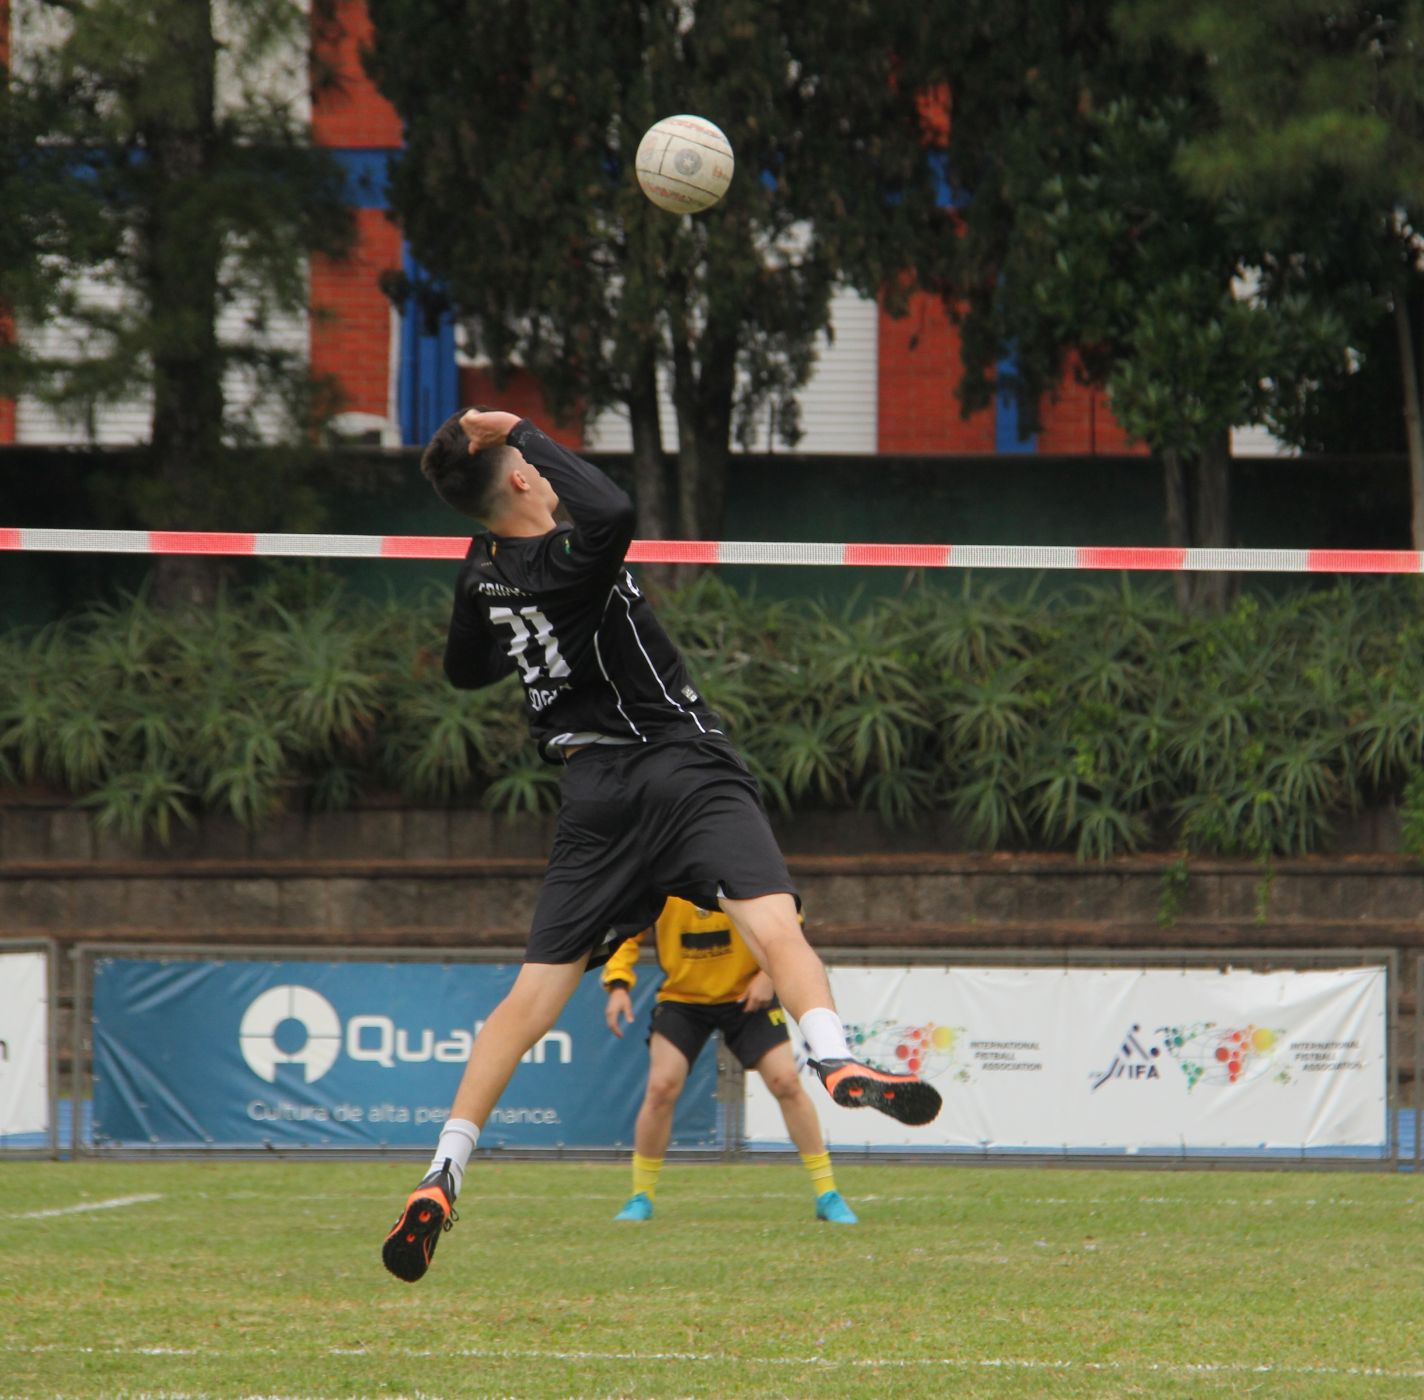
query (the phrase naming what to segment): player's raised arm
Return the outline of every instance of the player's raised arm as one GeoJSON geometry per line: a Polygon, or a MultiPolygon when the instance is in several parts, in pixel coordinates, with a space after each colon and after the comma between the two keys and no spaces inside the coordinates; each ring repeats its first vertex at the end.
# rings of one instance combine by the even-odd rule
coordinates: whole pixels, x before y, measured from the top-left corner
{"type": "Polygon", "coordinates": [[[507,440],[550,481],[573,521],[574,529],[570,542],[572,554],[593,561],[620,562],[633,538],[637,514],[631,498],[598,468],[552,440],[529,420],[519,420],[509,433],[507,440]]]}
{"type": "Polygon", "coordinates": [[[533,424],[508,412],[474,407],[446,421],[430,441],[422,457],[422,470],[445,502],[487,526],[495,535],[507,538],[551,537],[543,562],[554,578],[609,571],[620,565],[634,534],[636,514],[631,498],[596,467],[551,440],[533,424]],[[575,521],[572,532],[559,530],[554,512],[562,504],[575,521]]]}

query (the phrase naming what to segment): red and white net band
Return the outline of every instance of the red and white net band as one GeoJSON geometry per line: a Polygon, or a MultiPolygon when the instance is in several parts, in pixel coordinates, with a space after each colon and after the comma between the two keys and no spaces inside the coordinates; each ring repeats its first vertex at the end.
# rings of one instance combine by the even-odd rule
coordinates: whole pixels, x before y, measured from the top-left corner
{"type": "MultiPolygon", "coordinates": [[[[1407,550],[1275,549],[1187,549],[1131,547],[767,542],[662,540],[633,542],[626,557],[630,563],[840,566],[1070,570],[1418,574],[1424,566],[1424,552],[1407,550]]],[[[468,537],[98,530],[0,527],[0,551],[289,557],[340,559],[463,559],[469,544],[468,537]]]]}

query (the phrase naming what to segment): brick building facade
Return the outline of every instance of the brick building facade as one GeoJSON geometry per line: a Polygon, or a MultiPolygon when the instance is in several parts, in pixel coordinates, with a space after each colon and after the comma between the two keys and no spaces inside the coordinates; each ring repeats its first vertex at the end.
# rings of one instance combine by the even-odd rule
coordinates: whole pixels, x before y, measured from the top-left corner
{"type": "MultiPolygon", "coordinates": [[[[389,445],[420,442],[455,404],[493,396],[481,367],[460,361],[452,327],[429,328],[392,305],[379,283],[383,271],[415,271],[407,247],[384,202],[386,162],[401,148],[401,122],[361,68],[360,52],[371,36],[365,0],[341,0],[338,22],[312,36],[316,55],[335,78],[311,97],[311,136],[341,161],[356,222],[356,247],[346,260],[313,259],[306,332],[313,369],[338,384],[346,412],[336,424],[341,431],[389,445]]],[[[1144,450],[1128,442],[1100,393],[1069,378],[1042,407],[1041,429],[1035,436],[1021,435],[1017,406],[1007,397],[965,419],[952,390],[962,373],[957,330],[938,299],[916,295],[906,316],[897,319],[849,294],[840,294],[832,307],[836,336],[827,343],[815,377],[802,396],[803,451],[927,455],[1041,452],[1056,455],[1115,455],[1144,450]]],[[[82,440],[42,414],[0,399],[0,443],[82,440]]],[[[626,425],[608,416],[586,425],[570,425],[558,433],[569,444],[608,451],[626,446],[626,425]]],[[[499,401],[513,410],[543,416],[537,383],[518,373],[499,393],[499,401]]],[[[110,423],[109,440],[142,437],[142,408],[110,423]]],[[[9,7],[0,0],[0,59],[11,45],[9,7]]],[[[669,410],[665,437],[673,442],[669,410]]]]}

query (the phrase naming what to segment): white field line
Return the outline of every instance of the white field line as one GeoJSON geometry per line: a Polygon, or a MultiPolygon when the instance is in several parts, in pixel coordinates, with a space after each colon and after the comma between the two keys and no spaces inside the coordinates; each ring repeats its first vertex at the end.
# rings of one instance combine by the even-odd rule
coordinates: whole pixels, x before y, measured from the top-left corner
{"type": "MultiPolygon", "coordinates": [[[[215,1400],[211,1390],[105,1390],[99,1392],[108,1400],[166,1400],[215,1400]]],[[[313,1396],[309,1394],[239,1394],[238,1400],[365,1400],[364,1396],[355,1396],[349,1391],[341,1396],[313,1396]]],[[[382,1400],[441,1400],[440,1394],[431,1394],[429,1390],[395,1391],[389,1394],[382,1390],[382,1400]]],[[[460,1400],[521,1400],[511,1393],[489,1394],[482,1390],[474,1391],[460,1390],[460,1400]]],[[[0,1390],[0,1400],[34,1400],[33,1393],[23,1394],[0,1390]]],[[[56,1400],[64,1400],[64,1391],[58,1391],[56,1400]]],[[[581,1400],[576,1396],[571,1396],[569,1400],[581,1400]]]]}
{"type": "MultiPolygon", "coordinates": [[[[1243,1198],[1205,1198],[1150,1195],[1112,1197],[982,1197],[957,1193],[951,1189],[939,1196],[914,1194],[842,1193],[857,1203],[900,1204],[953,1202],[962,1206],[1122,1207],[1136,1205],[1193,1208],[1203,1206],[1260,1209],[1291,1209],[1386,1208],[1392,1210],[1422,1204],[1414,1198],[1370,1201],[1347,1197],[1303,1198],[1281,1197],[1243,1198]]],[[[723,1192],[679,1189],[675,1177],[659,1180],[669,1200],[683,1202],[804,1200],[807,1191],[747,1191],[732,1189],[723,1192]]],[[[394,1201],[391,1192],[351,1192],[283,1193],[282,1200],[311,1202],[394,1201]]],[[[482,1202],[529,1202],[533,1193],[479,1191],[473,1177],[462,1199],[473,1210],[482,1202]]],[[[560,1192],[559,1200],[620,1204],[624,1197],[617,1192],[560,1192]]],[[[270,1200],[268,1193],[243,1191],[212,1194],[221,1201],[270,1200]]]]}
{"type": "MultiPolygon", "coordinates": [[[[1223,1362],[1079,1361],[1055,1358],[1007,1357],[838,1358],[823,1356],[765,1356],[724,1353],[522,1348],[328,1348],[319,1353],[331,1357],[366,1357],[377,1361],[459,1359],[493,1361],[754,1366],[825,1371],[875,1371],[1040,1372],[1124,1375],[1219,1376],[1248,1375],[1304,1378],[1381,1379],[1391,1381],[1424,1381],[1424,1369],[1363,1366],[1297,1365],[1263,1362],[1223,1362]]],[[[114,1356],[232,1357],[287,1354],[275,1347],[193,1348],[153,1346],[101,1347],[44,1344],[28,1347],[0,1346],[0,1354],[72,1354],[114,1356]]]]}
{"type": "Polygon", "coordinates": [[[36,1220],[96,1211],[114,1209],[162,1200],[160,1193],[145,1193],[91,1202],[81,1202],[69,1206],[11,1214],[5,1218],[19,1220],[36,1220]]]}

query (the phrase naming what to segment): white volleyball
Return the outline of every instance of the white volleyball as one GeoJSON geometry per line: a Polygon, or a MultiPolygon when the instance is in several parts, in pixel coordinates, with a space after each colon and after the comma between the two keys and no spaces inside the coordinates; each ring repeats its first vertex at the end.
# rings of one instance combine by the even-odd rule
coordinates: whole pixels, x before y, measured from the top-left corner
{"type": "Polygon", "coordinates": [[[716,204],[725,195],[734,171],[734,154],[725,134],[714,123],[695,115],[682,114],[665,117],[649,128],[640,142],[635,159],[636,178],[645,195],[658,207],[676,213],[698,213],[716,204]]]}

